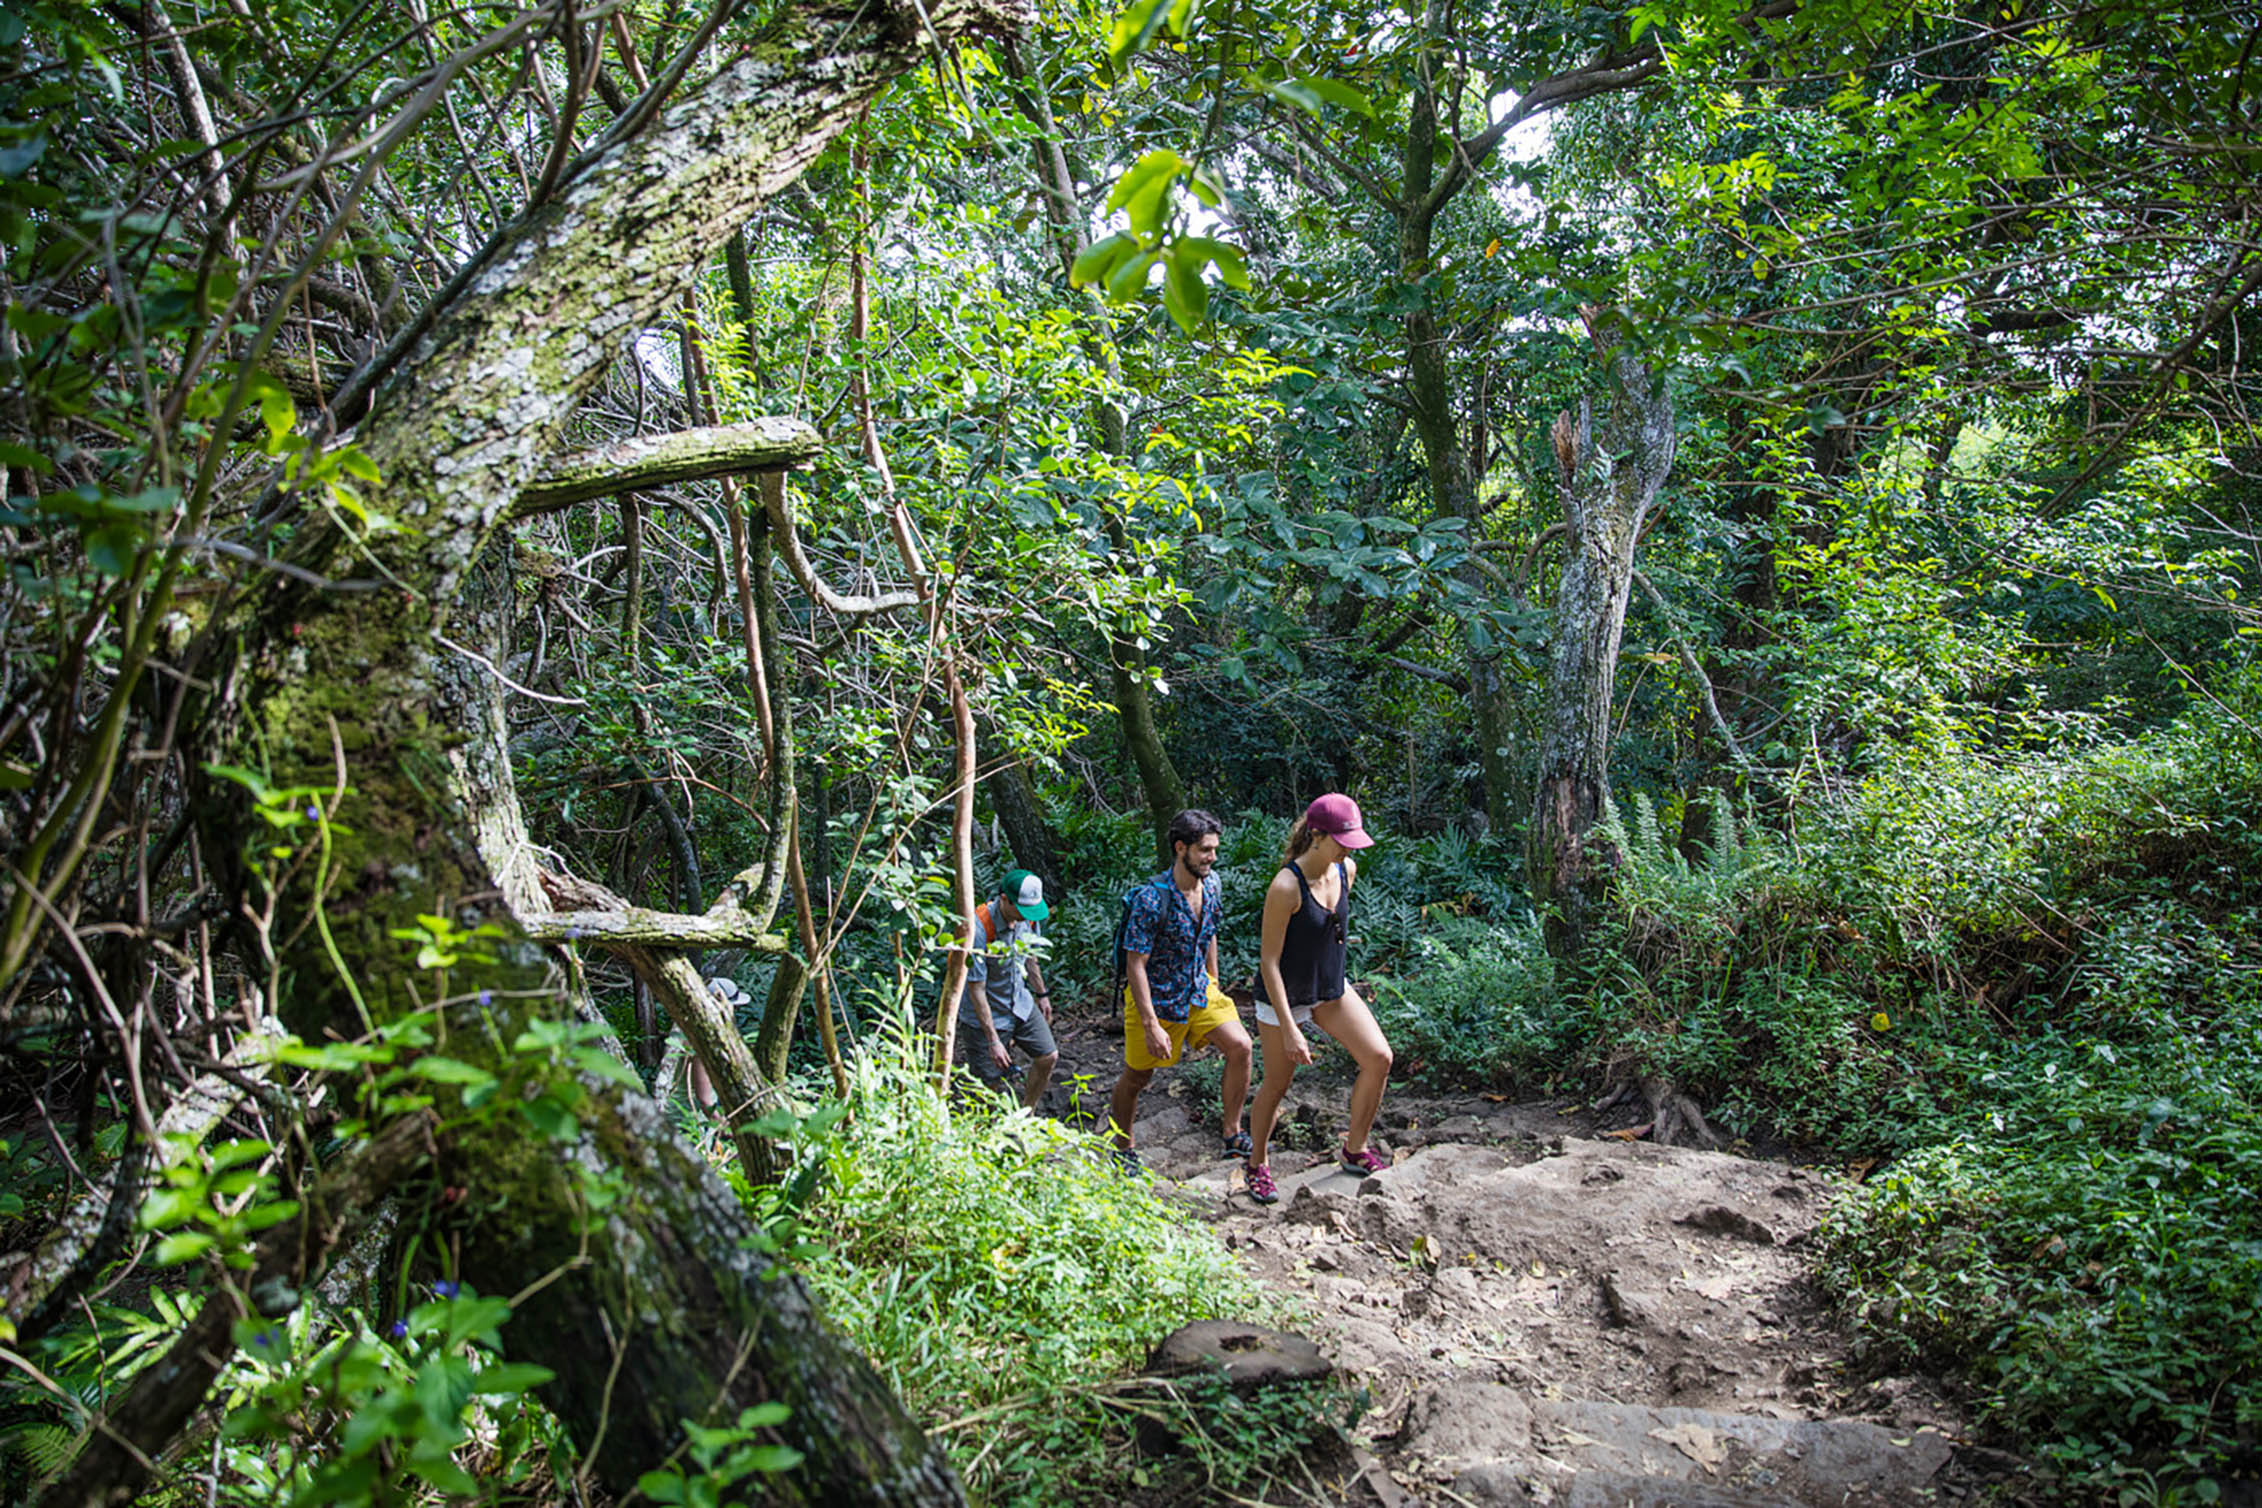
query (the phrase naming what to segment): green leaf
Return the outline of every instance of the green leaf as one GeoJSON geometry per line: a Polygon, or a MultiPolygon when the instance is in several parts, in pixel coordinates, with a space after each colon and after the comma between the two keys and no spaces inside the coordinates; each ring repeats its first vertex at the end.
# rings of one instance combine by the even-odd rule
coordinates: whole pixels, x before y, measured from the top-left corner
{"type": "Polygon", "coordinates": [[[1185,254],[1184,241],[1175,246],[1166,271],[1164,290],[1166,308],[1176,323],[1189,334],[1196,332],[1207,319],[1208,289],[1199,272],[1201,261],[1185,254]]]}
{"type": "Polygon", "coordinates": [[[518,1107],[532,1125],[544,1135],[554,1141],[563,1142],[573,1140],[578,1134],[580,1127],[577,1117],[551,1095],[546,1094],[535,1099],[523,1102],[518,1107]]]}
{"type": "Polygon", "coordinates": [[[412,1456],[407,1465],[410,1471],[444,1493],[460,1498],[476,1499],[480,1496],[479,1483],[451,1458],[444,1456],[425,1458],[412,1456]]]}
{"type": "Polygon", "coordinates": [[[1158,149],[1144,154],[1118,181],[1104,208],[1110,212],[1123,208],[1135,197],[1151,188],[1157,182],[1173,179],[1189,165],[1179,154],[1168,149],[1158,149]]]}
{"type": "Polygon", "coordinates": [[[1109,62],[1118,69],[1129,56],[1145,48],[1168,17],[1169,7],[1165,0],[1136,0],[1119,16],[1111,29],[1108,50],[1109,62]]]}
{"type": "Polygon", "coordinates": [[[9,442],[0,442],[0,465],[17,467],[30,470],[41,475],[53,474],[54,461],[44,453],[23,445],[9,442]]]}
{"type": "Polygon", "coordinates": [[[632,1067],[610,1053],[599,1048],[585,1047],[573,1050],[573,1060],[584,1070],[633,1090],[642,1091],[644,1087],[642,1079],[632,1067]]]}
{"type": "Polygon", "coordinates": [[[427,1360],[419,1370],[413,1388],[413,1395],[427,1423],[435,1430],[448,1431],[454,1428],[464,1406],[472,1395],[475,1383],[468,1364],[460,1357],[444,1355],[427,1360]]]}
{"type": "Polygon", "coordinates": [[[255,1205],[245,1211],[238,1217],[238,1223],[245,1231],[256,1231],[265,1229],[295,1217],[300,1208],[298,1201],[282,1200],[269,1203],[255,1205]]]}
{"type": "Polygon", "coordinates": [[[487,1070],[443,1055],[424,1055],[408,1065],[407,1072],[434,1083],[456,1085],[473,1085],[492,1081],[495,1076],[487,1070]]]}
{"type": "Polygon", "coordinates": [[[211,1167],[215,1172],[259,1159],[272,1150],[272,1144],[265,1140],[253,1138],[232,1140],[215,1147],[210,1151],[211,1167]]]}
{"type": "Polygon", "coordinates": [[[140,1213],[140,1222],[145,1229],[157,1230],[182,1223],[200,1212],[204,1204],[204,1192],[201,1187],[163,1189],[153,1192],[145,1202],[140,1213]]]}
{"type": "Polygon", "coordinates": [[[754,1447],[744,1453],[742,1460],[751,1471],[772,1474],[785,1472],[800,1464],[804,1458],[803,1453],[793,1447],[781,1445],[764,1445],[754,1447]]]}
{"type": "Polygon", "coordinates": [[[1299,85],[1315,94],[1325,102],[1353,112],[1371,117],[1375,115],[1375,108],[1370,98],[1363,92],[1338,80],[1319,76],[1303,76],[1286,82],[1299,85]]]}
{"type": "Polygon", "coordinates": [[[1229,286],[1245,292],[1250,287],[1244,256],[1239,249],[1227,243],[1206,237],[1187,236],[1179,238],[1177,245],[1197,260],[1197,266],[1202,262],[1214,262],[1218,267],[1221,279],[1229,286]]]}
{"type": "Polygon", "coordinates": [[[1106,288],[1109,297],[1119,302],[1131,300],[1145,286],[1149,272],[1157,259],[1156,252],[1143,252],[1121,263],[1108,278],[1106,288]]]}
{"type": "Polygon", "coordinates": [[[107,575],[122,576],[127,573],[142,544],[142,532],[137,526],[123,521],[105,524],[90,532],[85,538],[85,550],[88,561],[95,569],[107,575]]]}
{"type": "Polygon", "coordinates": [[[21,177],[40,161],[46,148],[47,136],[45,130],[38,130],[22,142],[0,149],[0,178],[13,179],[21,177]]]}
{"type": "Polygon", "coordinates": [[[638,1480],[638,1490],[657,1504],[681,1504],[685,1502],[685,1479],[678,1470],[668,1469],[644,1473],[638,1480]]]}
{"type": "Polygon", "coordinates": [[[529,1391],[553,1380],[556,1374],[546,1367],[528,1363],[498,1363],[487,1366],[478,1374],[476,1388],[480,1395],[512,1395],[529,1391]]]}
{"type": "Polygon", "coordinates": [[[153,1252],[153,1261],[160,1266],[173,1265],[190,1260],[201,1255],[216,1244],[216,1238],[208,1232],[175,1232],[161,1239],[153,1252]]]}

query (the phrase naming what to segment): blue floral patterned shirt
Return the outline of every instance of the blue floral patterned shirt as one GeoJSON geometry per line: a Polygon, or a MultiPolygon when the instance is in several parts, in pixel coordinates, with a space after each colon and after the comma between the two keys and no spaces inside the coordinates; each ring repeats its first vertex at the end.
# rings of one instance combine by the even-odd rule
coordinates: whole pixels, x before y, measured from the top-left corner
{"type": "Polygon", "coordinates": [[[1131,892],[1123,937],[1124,952],[1146,954],[1151,1000],[1159,1020],[1182,1023],[1207,1000],[1207,957],[1211,941],[1217,935],[1220,912],[1220,882],[1214,872],[1201,880],[1202,912],[1198,921],[1168,870],[1131,892]]]}

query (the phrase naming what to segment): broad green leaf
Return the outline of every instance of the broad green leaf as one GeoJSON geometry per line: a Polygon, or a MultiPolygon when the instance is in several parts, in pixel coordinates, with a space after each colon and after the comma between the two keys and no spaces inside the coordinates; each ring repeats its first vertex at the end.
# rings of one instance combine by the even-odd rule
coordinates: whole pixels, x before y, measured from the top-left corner
{"type": "Polygon", "coordinates": [[[1110,274],[1106,286],[1107,295],[1120,302],[1130,300],[1146,285],[1148,274],[1157,259],[1155,252],[1143,252],[1127,259],[1110,274]]]}
{"type": "Polygon", "coordinates": [[[409,1073],[435,1083],[458,1085],[478,1084],[492,1080],[495,1076],[485,1069],[443,1055],[424,1055],[407,1066],[409,1073]]]}
{"type": "Polygon", "coordinates": [[[204,1195],[201,1188],[168,1188],[153,1192],[145,1202],[140,1213],[141,1225],[147,1229],[163,1229],[194,1217],[204,1206],[204,1195]]]}
{"type": "Polygon", "coordinates": [[[1215,262],[1221,278],[1228,286],[1243,291],[1249,288],[1245,259],[1239,249],[1227,243],[1207,237],[1187,236],[1178,239],[1177,246],[1185,249],[1185,254],[1195,258],[1197,267],[1201,262],[1215,262]]]}
{"type": "Polygon", "coordinates": [[[574,1139],[578,1134],[581,1125],[573,1113],[548,1094],[521,1103],[518,1108],[535,1128],[551,1140],[562,1142],[574,1139]]]}
{"type": "Polygon", "coordinates": [[[1189,165],[1178,153],[1167,149],[1158,149],[1144,154],[1118,181],[1105,205],[1109,212],[1123,208],[1137,195],[1145,191],[1158,181],[1174,178],[1189,165]]]}
{"type": "Polygon", "coordinates": [[[1108,50],[1110,64],[1119,69],[1127,58],[1146,47],[1169,16],[1169,6],[1165,0],[1135,0],[1119,15],[1111,29],[1108,50]]]}
{"type": "Polygon", "coordinates": [[[530,1363],[497,1363],[488,1365],[479,1372],[476,1383],[477,1393],[484,1395],[510,1395],[526,1392],[549,1383],[556,1375],[551,1369],[530,1363]]]}
{"type": "Polygon", "coordinates": [[[153,1254],[153,1261],[160,1266],[175,1265],[201,1255],[216,1244],[216,1238],[208,1232],[178,1232],[168,1235],[158,1242],[153,1254]]]}
{"type": "Polygon", "coordinates": [[[657,1504],[673,1505],[685,1503],[685,1480],[680,1471],[670,1470],[645,1472],[638,1480],[638,1490],[657,1504]]]}
{"type": "Polygon", "coordinates": [[[1201,328],[1207,316],[1208,291],[1194,259],[1180,254],[1180,244],[1167,264],[1164,288],[1166,309],[1180,328],[1190,334],[1201,328]]]}
{"type": "Polygon", "coordinates": [[[212,1167],[216,1172],[258,1159],[272,1150],[272,1144],[262,1139],[253,1138],[228,1141],[213,1148],[209,1154],[212,1167]]]}

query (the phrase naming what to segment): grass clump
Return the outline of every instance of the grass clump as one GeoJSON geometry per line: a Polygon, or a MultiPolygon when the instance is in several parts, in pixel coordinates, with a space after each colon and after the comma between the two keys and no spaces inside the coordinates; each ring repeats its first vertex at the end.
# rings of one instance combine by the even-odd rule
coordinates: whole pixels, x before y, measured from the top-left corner
{"type": "MultiPolygon", "coordinates": [[[[899,1049],[877,1044],[858,1061],[850,1116],[824,1131],[811,1153],[824,1159],[825,1177],[805,1220],[807,1271],[831,1313],[949,1448],[975,1502],[1003,1506],[1169,1500],[1176,1487],[1239,1490],[1281,1458],[1199,1447],[1166,1462],[1138,1458],[1131,1436],[1138,1418],[1158,1417],[1208,1443],[1239,1414],[1202,1414],[1184,1385],[1161,1386],[1131,1376],[1160,1337],[1193,1320],[1229,1316],[1279,1324],[1283,1319],[1206,1228],[1112,1168],[1097,1139],[973,1094],[946,1109],[918,1064],[899,1049]]],[[[1277,1419],[1251,1416],[1250,1429],[1329,1434],[1345,1400],[1331,1389],[1277,1419]]]]}

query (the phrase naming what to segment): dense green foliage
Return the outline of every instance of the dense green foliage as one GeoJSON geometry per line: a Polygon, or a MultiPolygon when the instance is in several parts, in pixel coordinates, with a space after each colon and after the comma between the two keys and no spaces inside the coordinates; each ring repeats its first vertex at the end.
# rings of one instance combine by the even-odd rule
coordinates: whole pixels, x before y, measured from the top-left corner
{"type": "Polygon", "coordinates": [[[941,1425],[976,1500],[1004,1504],[1115,1504],[1150,1489],[1165,1500],[1178,1493],[1254,1491],[1285,1472],[1293,1483],[1295,1451],[1328,1435],[1350,1401],[1335,1390],[1252,1408],[1200,1384],[1166,1386],[1132,1377],[1156,1339],[1181,1325],[1213,1316],[1291,1323],[1206,1231],[1116,1172],[1094,1139],[970,1096],[953,1115],[920,1090],[918,1058],[897,1051],[862,1061],[849,1115],[813,1149],[826,1165],[807,1232],[818,1247],[808,1269],[834,1315],[882,1364],[906,1398],[941,1425]],[[1131,1442],[1141,1419],[1157,1420],[1190,1443],[1182,1458],[1142,1461],[1131,1442]]]}
{"type": "MultiPolygon", "coordinates": [[[[1356,894],[1356,966],[1405,1073],[1436,1087],[1587,1094],[1634,1077],[1670,1081],[1746,1141],[1884,1161],[1833,1215],[1821,1267],[1872,1363],[1961,1377],[2003,1442],[2049,1455],[2079,1491],[2204,1495],[2255,1466],[2262,1120],[2262,580],[2256,30],[2251,6],[1747,4],[1201,7],[1046,4],[1025,35],[924,54],[620,349],[561,437],[574,448],[774,414],[817,425],[825,449],[780,495],[711,474],[499,524],[494,602],[432,602],[426,681],[473,678],[512,769],[485,835],[640,906],[692,916],[774,852],[806,874],[772,924],[815,973],[778,1105],[723,1107],[787,1149],[767,1178],[680,1103],[679,1121],[990,1503],[1264,1489],[1246,1470],[1322,1438],[1350,1401],[1330,1394],[1260,1417],[1124,1375],[1171,1324],[1263,1304],[1213,1243],[1099,1165],[1080,1135],[936,1094],[922,1062],[968,859],[985,891],[1016,861],[1056,866],[1050,973],[1064,1006],[1104,1011],[1117,896],[1156,866],[1151,816],[1184,800],[1225,813],[1225,980],[1253,972],[1260,902],[1290,817],[1320,789],[1353,791],[1378,835],[1356,894]],[[1599,702],[1614,816],[1586,834],[1608,902],[1584,949],[1552,957],[1524,873],[1554,655],[1582,627],[1556,598],[1574,554],[1555,416],[1607,396],[1616,337],[1666,383],[1678,459],[1637,553],[1599,702]],[[1195,1435],[1174,1476],[1129,1452],[1131,1424],[1158,1417],[1195,1435]]],[[[372,389],[414,402],[422,333],[500,237],[714,72],[757,57],[782,5],[497,8],[150,4],[0,12],[0,1201],[0,1249],[28,1252],[114,1184],[137,1214],[61,1291],[99,1295],[29,1340],[0,1328],[0,1491],[28,1488],[371,1130],[439,1106],[443,1133],[503,1127],[545,1156],[577,1145],[592,1097],[651,1082],[672,1038],[646,959],[595,945],[534,950],[459,894],[391,930],[329,924],[446,846],[352,806],[358,782],[442,788],[471,732],[419,727],[395,770],[334,730],[335,769],[306,785],[222,736],[238,671],[331,653],[270,603],[392,593],[422,531],[360,445],[372,389]],[[489,1007],[461,973],[508,955],[553,967],[558,1016],[473,1065],[434,1036],[361,1024],[271,1053],[268,1014],[381,972],[428,1000],[489,1007]],[[161,1141],[155,1122],[223,1084],[228,1105],[197,1134],[161,1141]]],[[[236,1335],[221,1398],[167,1453],[159,1495],[229,1502],[544,1497],[591,1467],[511,1348],[510,1302],[457,1283],[483,1197],[418,1177],[328,1294],[236,1335]]],[[[768,1405],[690,1426],[642,1489],[657,1502],[718,1502],[792,1466],[768,1405]]],[[[761,1029],[778,951],[714,946],[694,962],[747,991],[736,1027],[761,1029]]],[[[632,1192],[590,1172],[586,1214],[632,1192]]]]}

